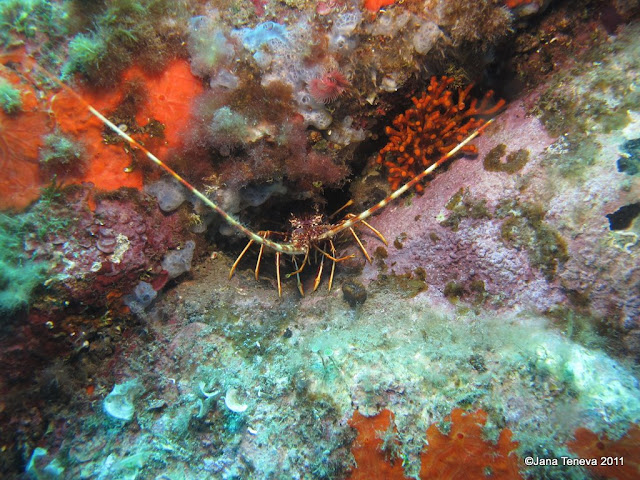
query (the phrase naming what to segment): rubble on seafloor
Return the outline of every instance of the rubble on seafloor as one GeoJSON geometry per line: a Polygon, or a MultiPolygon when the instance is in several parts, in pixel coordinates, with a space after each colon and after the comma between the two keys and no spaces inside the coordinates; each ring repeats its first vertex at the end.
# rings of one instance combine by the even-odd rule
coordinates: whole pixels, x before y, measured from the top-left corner
{"type": "Polygon", "coordinates": [[[435,478],[461,478],[460,464],[479,478],[632,478],[638,471],[640,319],[640,225],[638,55],[637,0],[518,0],[394,2],[390,0],[167,2],[51,2],[40,0],[1,3],[0,148],[5,174],[0,181],[0,314],[4,320],[1,338],[0,471],[5,478],[168,479],[213,478],[435,478]],[[32,58],[68,83],[82,97],[243,224],[278,242],[287,226],[354,201],[349,211],[357,214],[381,200],[497,113],[495,120],[459,156],[366,221],[388,239],[388,245],[366,225],[356,228],[363,249],[348,232],[336,239],[338,262],[334,273],[327,255],[321,275],[316,264],[304,268],[299,285],[285,254],[279,279],[273,252],[250,245],[238,231],[91,114],[82,101],[30,70],[32,58]],[[603,455],[625,460],[607,470],[570,462],[603,455]],[[531,466],[525,458],[571,460],[531,466]]]}

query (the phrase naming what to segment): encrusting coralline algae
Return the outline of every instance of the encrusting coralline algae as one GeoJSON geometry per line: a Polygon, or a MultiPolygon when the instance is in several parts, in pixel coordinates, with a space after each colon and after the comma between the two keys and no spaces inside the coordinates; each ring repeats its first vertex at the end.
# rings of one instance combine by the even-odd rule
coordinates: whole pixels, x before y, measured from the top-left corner
{"type": "Polygon", "coordinates": [[[3,478],[234,478],[386,478],[636,478],[640,397],[636,365],[640,348],[638,242],[640,232],[638,164],[638,4],[637,0],[329,1],[224,0],[220,2],[12,0],[0,3],[0,210],[0,293],[2,382],[0,471],[3,478]],[[603,457],[611,459],[606,468],[585,461],[603,457]],[[391,193],[416,178],[409,192],[391,193]]]}

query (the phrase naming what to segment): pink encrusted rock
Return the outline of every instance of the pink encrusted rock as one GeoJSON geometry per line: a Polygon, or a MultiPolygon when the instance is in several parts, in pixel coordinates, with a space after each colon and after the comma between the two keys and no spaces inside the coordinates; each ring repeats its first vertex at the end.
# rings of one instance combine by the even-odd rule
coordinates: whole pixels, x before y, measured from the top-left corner
{"type": "MultiPolygon", "coordinates": [[[[573,308],[601,319],[628,332],[628,348],[634,351],[640,327],[640,268],[634,259],[638,250],[638,239],[633,232],[611,232],[606,216],[637,199],[637,186],[624,189],[625,175],[616,170],[619,146],[625,139],[614,135],[597,135],[597,142],[601,147],[590,164],[580,158],[572,159],[584,172],[580,182],[563,176],[553,163],[553,159],[572,152],[565,150],[565,138],[553,139],[538,119],[527,114],[527,108],[536,104],[539,95],[534,91],[530,96],[510,105],[475,143],[479,151],[477,158],[461,158],[453,161],[447,171],[440,171],[428,185],[424,194],[390,204],[369,222],[390,240],[386,256],[364,266],[362,277],[365,282],[376,280],[382,274],[412,275],[424,279],[429,288],[420,294],[441,304],[452,285],[466,293],[465,300],[474,301],[473,285],[482,285],[485,307],[530,309],[544,312],[556,308],[573,308]],[[543,225],[541,233],[559,239],[557,259],[546,271],[529,247],[516,241],[526,223],[513,222],[513,218],[543,225]],[[482,163],[489,152],[501,143],[505,146],[506,154],[525,149],[529,154],[528,162],[515,173],[486,171],[482,163]],[[446,206],[458,194],[487,210],[486,214],[450,220],[454,212],[446,206]]],[[[361,234],[371,252],[380,242],[362,227],[361,234]]],[[[533,235],[533,248],[546,240],[533,235]]]]}
{"type": "MultiPolygon", "coordinates": [[[[370,221],[372,225],[386,235],[390,242],[387,250],[388,256],[384,261],[388,273],[403,274],[424,270],[429,289],[423,294],[441,300],[448,282],[455,282],[463,286],[473,282],[483,282],[485,291],[502,306],[510,306],[526,304],[547,308],[564,298],[558,285],[546,281],[542,272],[531,267],[526,251],[510,247],[501,238],[502,219],[462,219],[457,230],[441,225],[452,213],[445,207],[451,198],[463,189],[473,198],[486,201],[487,210],[491,213],[502,199],[518,196],[517,181],[520,176],[484,171],[482,159],[496,145],[503,143],[507,146],[507,153],[527,148],[531,159],[537,159],[554,140],[544,130],[538,119],[527,116],[524,102],[517,102],[507,108],[475,143],[480,151],[476,158],[462,158],[454,161],[446,172],[442,172],[426,187],[424,195],[412,197],[410,202],[395,202],[370,221]]],[[[378,277],[379,267],[375,263],[364,267],[363,276],[367,282],[378,277]]],[[[530,160],[520,174],[528,174],[535,169],[535,162],[530,160]]],[[[378,243],[371,237],[368,244],[373,250],[378,243]]],[[[365,238],[370,236],[363,230],[365,238]]]]}
{"type": "Polygon", "coordinates": [[[40,253],[56,259],[57,265],[54,270],[63,281],[53,286],[62,290],[63,297],[72,302],[100,305],[106,301],[107,294],[112,291],[127,293],[140,281],[140,274],[145,273],[153,277],[162,273],[161,261],[168,250],[175,248],[187,240],[178,215],[164,215],[158,208],[155,201],[133,190],[95,198],[95,211],[88,207],[89,196],[94,193],[87,187],[69,196],[69,204],[77,219],[68,230],[58,234],[65,242],[39,245],[40,253]]]}

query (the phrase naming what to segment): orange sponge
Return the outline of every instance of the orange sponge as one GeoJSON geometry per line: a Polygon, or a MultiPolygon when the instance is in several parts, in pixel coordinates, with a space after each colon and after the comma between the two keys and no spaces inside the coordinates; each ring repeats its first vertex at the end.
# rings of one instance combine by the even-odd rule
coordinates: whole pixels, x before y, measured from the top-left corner
{"type": "MultiPolygon", "coordinates": [[[[467,413],[460,409],[454,409],[446,420],[451,422],[449,435],[442,434],[434,424],[427,429],[427,445],[421,455],[420,480],[517,480],[522,478],[519,472],[519,461],[514,451],[518,444],[511,441],[511,431],[507,429],[502,430],[496,445],[484,439],[483,430],[488,416],[483,410],[467,413]]],[[[357,429],[358,435],[352,447],[352,452],[358,465],[349,478],[353,480],[370,480],[383,479],[388,480],[407,479],[403,472],[401,462],[391,458],[382,449],[384,442],[382,438],[397,433],[393,423],[394,415],[387,408],[374,417],[364,417],[357,410],[348,424],[357,429]]],[[[391,443],[391,447],[398,446],[391,443]]]]}
{"type": "Polygon", "coordinates": [[[497,444],[490,443],[484,438],[483,429],[487,419],[487,415],[483,410],[467,413],[460,409],[454,409],[451,414],[446,420],[451,421],[451,427],[448,435],[441,433],[435,425],[431,425],[427,431],[428,446],[424,449],[421,458],[420,478],[424,479],[437,478],[441,480],[449,479],[480,480],[486,479],[499,480],[513,480],[522,478],[519,473],[518,460],[513,450],[519,445],[511,440],[512,433],[508,428],[501,431],[497,444]]]}
{"type": "MultiPolygon", "coordinates": [[[[142,172],[138,169],[128,174],[125,170],[131,165],[131,157],[122,144],[105,144],[103,138],[104,125],[88,111],[84,105],[69,93],[62,91],[52,99],[51,108],[57,127],[85,145],[89,159],[83,177],[78,181],[91,182],[100,190],[113,190],[123,187],[142,188],[143,182],[142,172]]],[[[154,118],[165,126],[165,137],[162,143],[154,146],[154,154],[164,161],[170,149],[182,145],[181,136],[184,132],[190,117],[191,101],[203,91],[200,81],[191,74],[188,62],[178,59],[170,63],[166,70],[157,75],[148,75],[135,65],[123,73],[122,86],[133,80],[141,80],[147,96],[146,102],[136,114],[136,121],[141,128],[148,124],[154,118]]],[[[86,89],[78,92],[93,107],[106,114],[113,110],[122,102],[124,95],[122,90],[106,91],[94,91],[86,89]]]]}
{"type": "Polygon", "coordinates": [[[365,0],[364,7],[371,12],[377,12],[383,7],[391,5],[396,1],[394,0],[365,0]]]}
{"type": "MultiPolygon", "coordinates": [[[[142,188],[142,175],[138,170],[128,174],[125,170],[131,163],[131,158],[121,145],[110,145],[104,144],[103,135],[104,125],[88,111],[85,105],[68,92],[62,90],[52,98],[50,108],[57,128],[64,133],[70,135],[77,141],[83,144],[86,152],[87,162],[82,178],[76,179],[80,182],[92,182],[98,189],[108,191],[123,187],[142,188]]],[[[99,111],[106,112],[113,109],[122,100],[120,91],[100,92],[83,90],[78,92],[86,101],[99,111]]]]}
{"type": "Polygon", "coordinates": [[[39,108],[39,103],[36,95],[31,87],[21,81],[17,74],[6,68],[0,66],[0,76],[10,83],[20,91],[22,104],[21,111],[9,115],[0,108],[0,168],[3,172],[0,176],[0,210],[13,209],[22,210],[39,197],[41,185],[38,156],[43,143],[43,136],[51,131],[49,116],[39,108]]]}
{"type": "Polygon", "coordinates": [[[598,465],[591,465],[587,467],[591,472],[604,478],[614,478],[618,480],[634,480],[640,478],[640,427],[634,424],[623,437],[617,440],[610,439],[605,435],[600,437],[586,428],[579,428],[574,435],[574,440],[568,443],[569,449],[584,459],[595,459],[598,465]],[[602,460],[609,463],[604,465],[602,460]]]}
{"type": "Polygon", "coordinates": [[[400,480],[409,479],[404,474],[401,462],[396,459],[390,459],[388,455],[380,449],[384,442],[380,437],[391,428],[395,431],[394,418],[393,414],[389,409],[385,409],[373,417],[365,417],[356,410],[348,424],[358,430],[358,435],[352,447],[352,451],[358,467],[351,473],[350,480],[400,480]]]}
{"type": "Polygon", "coordinates": [[[135,66],[128,69],[123,76],[124,82],[139,79],[143,80],[147,95],[147,102],[137,115],[136,120],[139,126],[145,126],[152,118],[165,125],[165,145],[153,153],[163,160],[169,149],[181,146],[183,134],[191,117],[192,101],[204,91],[201,81],[191,73],[189,62],[182,59],[174,59],[163,72],[157,75],[150,75],[135,66]]]}

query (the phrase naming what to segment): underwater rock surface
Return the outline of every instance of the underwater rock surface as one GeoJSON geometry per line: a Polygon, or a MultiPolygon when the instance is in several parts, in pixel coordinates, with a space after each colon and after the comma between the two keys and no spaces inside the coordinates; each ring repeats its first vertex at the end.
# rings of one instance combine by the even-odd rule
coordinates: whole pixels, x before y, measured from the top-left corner
{"type": "Polygon", "coordinates": [[[640,183],[637,165],[640,136],[640,6],[637,0],[528,0],[456,1],[329,0],[316,3],[274,0],[77,2],[18,0],[0,4],[0,163],[6,174],[0,182],[0,470],[1,478],[146,479],[331,479],[460,478],[547,479],[636,478],[640,470],[640,261],[640,183]],[[481,135],[400,196],[388,196],[493,117],[481,135]],[[376,204],[376,214],[332,237],[327,233],[376,204]],[[582,461],[605,456],[613,464],[594,466],[582,461]]]}
{"type": "MultiPolygon", "coordinates": [[[[399,275],[407,274],[426,279],[430,290],[421,294],[437,302],[450,295],[454,285],[457,289],[454,296],[474,300],[492,308],[547,311],[559,305],[569,304],[615,323],[615,328],[620,328],[633,355],[637,355],[640,312],[637,300],[640,287],[640,271],[637,260],[638,219],[634,216],[625,228],[612,228],[609,214],[632,202],[640,195],[637,181],[630,182],[616,167],[616,158],[624,153],[629,140],[640,136],[640,123],[634,111],[626,111],[627,126],[621,131],[609,131],[608,123],[615,112],[582,119],[591,124],[587,142],[594,147],[587,153],[573,144],[581,141],[579,132],[553,136],[531,108],[555,87],[556,79],[548,85],[542,85],[522,99],[511,103],[476,143],[479,153],[477,159],[464,158],[453,163],[448,171],[438,176],[430,183],[428,193],[390,206],[370,223],[381,232],[400,232],[387,249],[385,258],[364,267],[363,276],[374,281],[380,273],[399,275]],[[504,161],[512,152],[527,151],[527,162],[516,172],[498,172],[485,166],[482,160],[493,154],[497,146],[506,146],[500,156],[504,161]]],[[[602,76],[606,77],[610,70],[638,68],[635,42],[628,36],[636,31],[634,27],[619,38],[618,46],[627,45],[613,55],[605,48],[591,54],[602,61],[602,76]]],[[[582,76],[571,77],[576,86],[600,81],[594,70],[586,70],[582,76]]]]}

